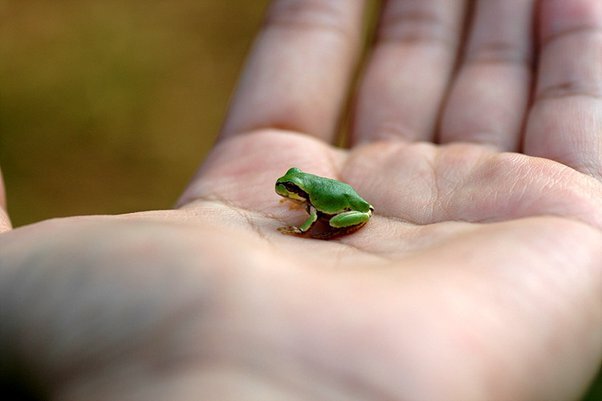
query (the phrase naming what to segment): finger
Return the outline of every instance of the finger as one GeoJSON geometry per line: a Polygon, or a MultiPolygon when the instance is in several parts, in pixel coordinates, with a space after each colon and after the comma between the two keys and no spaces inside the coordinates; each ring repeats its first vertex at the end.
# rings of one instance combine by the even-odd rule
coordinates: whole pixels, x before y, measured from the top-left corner
{"type": "Polygon", "coordinates": [[[440,142],[466,141],[492,145],[502,150],[518,150],[520,141],[520,135],[529,98],[532,66],[532,25],[534,0],[494,0],[477,2],[468,45],[458,76],[454,84],[442,118],[440,136],[440,142]]]}
{"type": "Polygon", "coordinates": [[[1,170],[0,171],[0,233],[10,230],[12,226],[11,225],[10,220],[8,216],[6,205],[6,198],[5,194],[4,183],[1,170]]]}
{"type": "Polygon", "coordinates": [[[282,128],[306,133],[329,140],[333,138],[359,47],[364,0],[333,0],[329,1],[311,0],[276,0],[268,12],[265,25],[259,35],[237,89],[222,132],[222,138],[261,128],[282,128]]]}
{"type": "Polygon", "coordinates": [[[353,141],[374,140],[391,136],[408,140],[431,140],[442,100],[452,73],[462,32],[463,19],[465,12],[465,0],[426,0],[422,1],[388,0],[384,6],[378,31],[375,47],[359,90],[354,118],[353,141]]]}
{"type": "Polygon", "coordinates": [[[555,160],[598,178],[602,179],[602,70],[602,3],[598,0],[550,0],[541,2],[540,29],[539,35],[541,43],[540,65],[534,104],[528,120],[524,148],[525,153],[555,160]]]}

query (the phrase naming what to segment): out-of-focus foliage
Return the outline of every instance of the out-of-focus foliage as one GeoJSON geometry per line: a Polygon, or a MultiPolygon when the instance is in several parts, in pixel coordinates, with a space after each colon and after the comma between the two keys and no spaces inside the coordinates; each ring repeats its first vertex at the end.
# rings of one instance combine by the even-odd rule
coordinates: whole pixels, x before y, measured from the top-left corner
{"type": "Polygon", "coordinates": [[[268,1],[228,0],[0,0],[0,163],[7,186],[9,209],[13,222],[17,226],[51,217],[79,214],[118,213],[171,206],[214,141],[243,61],[268,1]]]}

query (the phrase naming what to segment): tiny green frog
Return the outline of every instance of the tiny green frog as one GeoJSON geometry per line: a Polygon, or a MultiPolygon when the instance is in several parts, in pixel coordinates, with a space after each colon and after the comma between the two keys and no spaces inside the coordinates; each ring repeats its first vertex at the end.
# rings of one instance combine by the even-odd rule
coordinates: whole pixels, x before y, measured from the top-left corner
{"type": "Polygon", "coordinates": [[[294,226],[280,227],[279,231],[285,234],[299,235],[308,232],[318,219],[326,221],[331,230],[313,237],[326,239],[339,235],[354,232],[368,222],[374,210],[373,206],[359,196],[351,186],[343,182],[306,173],[297,168],[292,167],[285,174],[276,181],[275,188],[276,194],[304,205],[310,217],[298,227],[294,226]]]}

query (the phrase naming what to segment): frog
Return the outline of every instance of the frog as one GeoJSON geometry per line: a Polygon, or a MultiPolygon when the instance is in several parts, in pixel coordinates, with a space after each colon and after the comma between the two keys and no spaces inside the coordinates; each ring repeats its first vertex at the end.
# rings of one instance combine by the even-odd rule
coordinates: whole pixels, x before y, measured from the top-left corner
{"type": "Polygon", "coordinates": [[[349,184],[333,179],[307,173],[296,167],[290,167],[282,177],[278,178],[275,184],[275,190],[277,194],[285,198],[305,207],[309,216],[305,222],[298,226],[288,226],[277,228],[281,233],[291,235],[304,235],[311,229],[318,220],[326,222],[329,230],[316,235],[311,236],[315,238],[328,239],[336,236],[349,234],[363,227],[369,220],[374,212],[374,207],[360,196],[349,184]]]}

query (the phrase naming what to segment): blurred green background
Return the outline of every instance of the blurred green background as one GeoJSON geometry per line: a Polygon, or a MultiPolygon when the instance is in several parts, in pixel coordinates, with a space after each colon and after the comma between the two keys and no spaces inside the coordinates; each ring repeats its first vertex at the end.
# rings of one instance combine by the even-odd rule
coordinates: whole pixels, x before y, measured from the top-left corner
{"type": "MultiPolygon", "coordinates": [[[[171,207],[214,141],[246,53],[269,0],[0,0],[0,162],[7,187],[10,213],[15,227],[52,217],[85,214],[119,213],[171,207]]],[[[599,378],[587,401],[602,401],[602,382],[599,378]]]]}
{"type": "Polygon", "coordinates": [[[81,214],[117,213],[171,207],[215,139],[246,52],[260,23],[268,1],[176,0],[0,0],[0,163],[7,187],[9,211],[15,227],[51,217],[81,214]]]}

